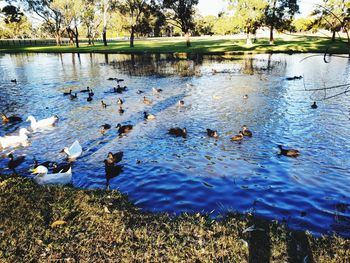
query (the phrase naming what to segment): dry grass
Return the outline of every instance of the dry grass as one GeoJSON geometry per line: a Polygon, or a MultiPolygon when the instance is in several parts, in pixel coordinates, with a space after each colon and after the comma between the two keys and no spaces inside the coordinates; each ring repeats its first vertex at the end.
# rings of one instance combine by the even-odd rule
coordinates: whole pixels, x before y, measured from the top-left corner
{"type": "Polygon", "coordinates": [[[190,215],[186,214],[173,218],[166,214],[144,213],[129,202],[126,196],[117,191],[79,190],[68,187],[41,187],[24,178],[0,176],[0,262],[143,262],[346,262],[350,257],[350,241],[339,237],[329,237],[315,238],[305,232],[291,232],[284,225],[259,219],[249,215],[229,215],[219,220],[213,220],[206,215],[196,214],[190,215]],[[254,224],[254,231],[243,231],[254,224]]]}

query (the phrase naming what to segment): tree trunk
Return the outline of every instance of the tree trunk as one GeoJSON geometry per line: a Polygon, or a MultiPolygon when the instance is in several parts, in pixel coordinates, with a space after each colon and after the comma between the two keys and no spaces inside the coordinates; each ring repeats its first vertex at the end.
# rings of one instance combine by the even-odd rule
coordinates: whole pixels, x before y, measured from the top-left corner
{"type": "Polygon", "coordinates": [[[59,46],[61,45],[61,40],[60,33],[56,31],[55,34],[56,45],[59,46]]]}
{"type": "Polygon", "coordinates": [[[270,45],[273,45],[274,43],[274,38],[273,33],[275,20],[275,16],[276,4],[277,0],[274,0],[273,3],[273,8],[272,17],[270,29],[270,45]]]}
{"type": "Polygon", "coordinates": [[[107,46],[106,29],[104,26],[103,31],[103,40],[104,46],[107,46]]]}
{"type": "Polygon", "coordinates": [[[331,41],[334,42],[336,37],[336,31],[334,30],[332,30],[332,36],[331,41]]]}
{"type": "Polygon", "coordinates": [[[79,38],[78,40],[79,35],[77,26],[75,26],[75,35],[76,47],[79,48],[79,38]]]}
{"type": "Polygon", "coordinates": [[[103,38],[104,46],[107,46],[107,40],[106,36],[107,26],[107,18],[108,4],[108,0],[104,0],[103,11],[103,38]]]}
{"type": "Polygon", "coordinates": [[[250,27],[247,27],[247,37],[246,44],[248,45],[252,45],[252,42],[250,36],[250,27]]]}
{"type": "Polygon", "coordinates": [[[130,43],[130,47],[133,48],[134,46],[134,26],[131,26],[131,30],[130,43]]]}
{"type": "Polygon", "coordinates": [[[190,34],[191,33],[187,32],[185,34],[186,41],[186,45],[187,47],[191,47],[190,38],[190,34]]]}

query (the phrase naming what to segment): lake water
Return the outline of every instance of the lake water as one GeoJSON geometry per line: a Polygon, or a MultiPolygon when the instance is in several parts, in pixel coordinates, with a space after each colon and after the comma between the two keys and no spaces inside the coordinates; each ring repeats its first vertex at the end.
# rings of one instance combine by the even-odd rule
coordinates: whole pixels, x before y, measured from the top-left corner
{"type": "MultiPolygon", "coordinates": [[[[343,91],[348,87],[314,92],[304,90],[345,84],[350,82],[350,62],[348,58],[331,57],[325,64],[322,56],[276,54],[272,55],[239,56],[226,60],[215,57],[196,56],[180,60],[168,55],[147,55],[143,56],[88,54],[0,54],[0,110],[10,115],[17,114],[25,118],[30,114],[40,119],[56,114],[61,118],[56,128],[30,133],[30,146],[15,149],[15,155],[27,155],[26,161],[17,171],[30,177],[28,170],[34,157],[40,160],[62,161],[65,157],[58,152],[78,139],[84,148],[83,154],[73,165],[73,186],[80,188],[105,188],[104,160],[108,152],[124,151],[124,172],[110,181],[110,187],[126,193],[137,206],[149,211],[186,212],[210,212],[215,216],[229,211],[252,212],[270,219],[284,220],[294,229],[308,230],[316,234],[335,232],[350,237],[350,99],[346,94],[327,100],[322,99],[343,91]],[[99,126],[106,123],[114,125],[119,123],[135,125],[134,130],[120,139],[115,128],[102,135],[99,126]],[[78,91],[87,87],[93,88],[95,94],[93,102],[86,102],[87,94],[78,94],[78,101],[71,101],[61,93],[70,89],[78,91]],[[121,95],[107,92],[117,83],[106,80],[110,77],[124,78],[129,90],[121,95]],[[231,142],[229,138],[237,133],[245,123],[253,133],[253,138],[246,138],[240,143],[231,142]],[[289,158],[278,155],[278,143],[301,151],[301,157],[289,158]],[[166,133],[170,127],[187,127],[188,133],[187,139],[172,137],[166,133]],[[207,137],[205,132],[206,128],[217,129],[221,137],[217,140],[207,137]],[[142,114],[145,110],[157,116],[155,121],[144,121],[142,114]],[[117,97],[123,97],[125,114],[118,114],[117,97]],[[153,100],[153,105],[147,106],[141,101],[144,95],[153,100]],[[287,81],[285,77],[303,75],[303,80],[287,81]],[[309,107],[314,100],[318,101],[319,109],[313,110],[309,107]],[[152,92],[153,87],[162,88],[163,92],[157,95],[152,92]],[[185,100],[185,107],[179,108],[176,103],[180,100],[185,100]],[[104,110],[101,106],[101,99],[111,106],[104,110]],[[144,90],[144,94],[136,94],[137,90],[144,90]],[[19,83],[10,83],[15,77],[19,83]],[[242,99],[245,94],[249,95],[249,99],[242,99]]],[[[14,126],[0,126],[0,136],[16,131],[20,127],[28,127],[29,122],[14,126]]],[[[3,151],[0,163],[1,173],[11,173],[6,168],[8,160],[3,157],[9,151],[3,151]]]]}

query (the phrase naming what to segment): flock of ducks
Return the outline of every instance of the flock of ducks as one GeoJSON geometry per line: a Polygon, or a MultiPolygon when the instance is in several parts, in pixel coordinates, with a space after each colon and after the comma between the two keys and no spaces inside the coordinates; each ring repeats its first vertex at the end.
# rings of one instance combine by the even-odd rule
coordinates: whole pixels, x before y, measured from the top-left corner
{"type": "MultiPolygon", "coordinates": [[[[42,185],[51,184],[67,184],[71,183],[72,175],[72,168],[71,163],[81,156],[83,150],[78,140],[69,147],[65,147],[61,152],[66,154],[69,162],[60,164],[48,161],[41,163],[34,159],[34,168],[31,170],[34,175],[34,179],[37,183],[42,185]]],[[[106,159],[104,160],[106,177],[106,181],[107,189],[109,186],[109,180],[122,172],[123,167],[119,164],[123,157],[123,152],[119,152],[115,153],[109,152],[106,159]]],[[[28,134],[30,134],[27,128],[20,128],[17,135],[6,136],[0,137],[0,148],[3,149],[16,146],[26,146],[28,143],[28,134]]],[[[45,119],[37,120],[34,116],[30,116],[25,120],[30,122],[30,129],[34,131],[54,126],[59,119],[56,115],[45,119]]],[[[251,138],[253,134],[246,125],[242,125],[242,130],[229,139],[232,141],[240,142],[246,137],[251,138]]],[[[12,153],[7,155],[9,159],[8,166],[15,174],[15,169],[24,162],[25,158],[23,155],[15,159],[12,153]]],[[[175,127],[168,130],[168,134],[173,136],[186,138],[188,133],[186,128],[175,127]]],[[[280,151],[279,155],[283,155],[289,157],[296,157],[300,155],[300,151],[293,149],[286,149],[281,145],[277,145],[280,151]]],[[[3,124],[16,124],[23,121],[21,117],[15,116],[7,116],[2,113],[2,120],[3,124]]],[[[122,135],[133,131],[133,125],[123,125],[119,123],[116,127],[119,135],[122,135]]],[[[122,87],[118,84],[124,79],[114,78],[108,78],[118,83],[117,87],[113,88],[112,92],[120,94],[128,90],[126,86],[122,87]]],[[[88,94],[87,101],[93,101],[94,91],[88,87],[80,92],[88,94]]],[[[218,131],[207,128],[206,132],[207,136],[217,139],[219,138],[218,131]]],[[[64,92],[63,95],[68,96],[72,100],[78,99],[78,94],[69,89],[69,92],[64,92]]],[[[125,111],[122,106],[125,102],[119,97],[117,103],[119,106],[118,112],[122,115],[125,111]]],[[[145,111],[142,116],[146,120],[155,120],[156,116],[145,111]]],[[[100,125],[102,134],[113,127],[109,124],[100,125]]],[[[152,105],[153,101],[144,95],[143,100],[144,105],[152,105]]],[[[153,93],[162,93],[162,89],[153,88],[153,93]]],[[[289,80],[300,79],[302,76],[295,76],[286,79],[289,80]]],[[[101,103],[103,109],[109,106],[102,99],[101,103]]],[[[312,110],[318,108],[315,101],[311,106],[312,110]]],[[[186,102],[179,100],[178,106],[184,106],[186,102]]],[[[138,89],[137,94],[141,94],[145,92],[138,89]]],[[[248,99],[247,93],[242,99],[248,99]]],[[[16,84],[17,80],[10,80],[16,84]]]]}

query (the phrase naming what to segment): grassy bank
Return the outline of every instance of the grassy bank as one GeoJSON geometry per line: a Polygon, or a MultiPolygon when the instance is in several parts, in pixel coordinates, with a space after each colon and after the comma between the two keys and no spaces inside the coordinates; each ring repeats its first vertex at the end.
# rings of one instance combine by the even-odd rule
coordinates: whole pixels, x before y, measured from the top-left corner
{"type": "Polygon", "coordinates": [[[350,46],[345,42],[340,41],[332,42],[328,38],[309,36],[289,36],[277,38],[274,45],[270,45],[267,38],[260,38],[252,46],[247,46],[245,39],[240,39],[196,38],[192,39],[192,46],[187,48],[183,39],[175,38],[140,40],[136,41],[134,49],[129,47],[129,42],[125,41],[111,43],[106,47],[101,44],[96,44],[95,46],[83,45],[79,48],[71,46],[31,46],[9,47],[0,47],[0,52],[28,52],[65,53],[89,53],[93,52],[98,53],[142,53],[146,52],[151,53],[190,53],[213,54],[232,54],[255,53],[297,53],[301,52],[308,53],[324,53],[329,46],[330,52],[334,54],[350,54],[350,46]]]}
{"type": "Polygon", "coordinates": [[[69,262],[98,262],[102,261],[121,262],[267,262],[344,262],[350,258],[350,241],[337,237],[314,238],[310,234],[302,232],[290,232],[284,225],[255,218],[252,216],[230,215],[219,221],[215,221],[204,215],[183,215],[172,219],[166,214],[148,213],[142,212],[128,201],[127,197],[116,191],[97,191],[79,190],[68,187],[40,187],[27,179],[16,177],[6,178],[0,175],[0,262],[43,262],[61,262],[65,260],[69,262]],[[254,225],[254,231],[243,231],[254,225]]]}

